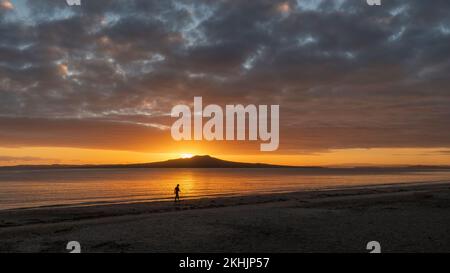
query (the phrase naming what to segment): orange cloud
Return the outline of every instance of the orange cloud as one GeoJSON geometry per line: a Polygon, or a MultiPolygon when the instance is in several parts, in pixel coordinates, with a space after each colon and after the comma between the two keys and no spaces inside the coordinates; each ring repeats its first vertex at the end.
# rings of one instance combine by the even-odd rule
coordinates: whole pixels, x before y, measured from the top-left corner
{"type": "Polygon", "coordinates": [[[286,3],[279,4],[277,8],[279,12],[284,13],[289,13],[291,9],[289,3],[285,2],[286,3]]]}
{"type": "Polygon", "coordinates": [[[61,64],[59,65],[58,66],[58,70],[59,74],[63,77],[66,77],[67,76],[69,71],[68,70],[68,66],[65,64],[61,64]]]}
{"type": "Polygon", "coordinates": [[[0,2],[0,9],[8,10],[12,10],[14,9],[14,5],[8,0],[4,0],[0,2]]]}

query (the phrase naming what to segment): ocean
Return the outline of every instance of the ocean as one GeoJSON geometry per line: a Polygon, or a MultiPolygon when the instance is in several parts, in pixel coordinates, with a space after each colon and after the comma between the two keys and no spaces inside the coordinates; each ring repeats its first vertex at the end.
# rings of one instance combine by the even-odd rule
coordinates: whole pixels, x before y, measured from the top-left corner
{"type": "Polygon", "coordinates": [[[401,183],[425,183],[450,181],[450,171],[381,171],[377,172],[345,170],[339,171],[331,171],[291,169],[131,169],[57,169],[35,170],[0,170],[0,210],[9,209],[48,206],[73,205],[85,205],[172,200],[174,187],[180,183],[181,199],[277,193],[306,190],[327,189],[396,184],[401,183]]]}

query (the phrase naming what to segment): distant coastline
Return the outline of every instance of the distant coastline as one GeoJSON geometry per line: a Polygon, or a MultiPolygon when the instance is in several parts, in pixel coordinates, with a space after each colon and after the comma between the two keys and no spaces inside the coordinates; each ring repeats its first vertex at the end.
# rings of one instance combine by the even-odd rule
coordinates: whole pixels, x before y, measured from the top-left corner
{"type": "Polygon", "coordinates": [[[102,169],[139,168],[265,168],[280,169],[284,168],[291,169],[299,169],[313,171],[336,171],[340,172],[345,171],[368,172],[400,172],[423,171],[445,171],[450,170],[450,166],[417,165],[409,166],[366,166],[344,167],[305,166],[297,166],[281,165],[261,163],[246,163],[222,160],[208,155],[204,155],[200,156],[195,156],[191,158],[187,158],[173,159],[165,161],[145,163],[123,164],[99,164],[67,165],[63,164],[41,165],[27,165],[5,166],[0,166],[0,170],[14,170],[59,169],[102,169]]]}

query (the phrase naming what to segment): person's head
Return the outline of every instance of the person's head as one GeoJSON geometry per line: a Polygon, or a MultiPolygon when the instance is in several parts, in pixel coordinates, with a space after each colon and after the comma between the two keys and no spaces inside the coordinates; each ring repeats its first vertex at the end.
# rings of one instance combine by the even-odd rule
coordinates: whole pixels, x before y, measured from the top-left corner
{"type": "Polygon", "coordinates": [[[177,187],[179,187],[179,184],[177,184],[177,187]]]}

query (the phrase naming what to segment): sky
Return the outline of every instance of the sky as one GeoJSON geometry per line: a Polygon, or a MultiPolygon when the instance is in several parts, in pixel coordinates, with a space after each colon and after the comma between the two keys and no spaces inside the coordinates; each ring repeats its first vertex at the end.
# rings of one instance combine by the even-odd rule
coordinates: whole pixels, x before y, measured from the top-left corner
{"type": "Polygon", "coordinates": [[[210,154],[224,159],[300,165],[376,165],[409,164],[450,165],[450,0],[396,0],[382,1],[382,6],[368,6],[365,0],[294,0],[290,1],[266,0],[167,0],[163,1],[143,0],[83,0],[80,7],[67,5],[64,0],[0,0],[0,165],[35,164],[129,163],[155,161],[178,157],[183,154],[210,154]],[[170,127],[175,120],[169,116],[172,107],[178,104],[192,104],[194,96],[202,96],[205,104],[246,104],[280,105],[280,146],[276,152],[259,152],[259,142],[190,141],[178,142],[171,139],[170,127]]]}

